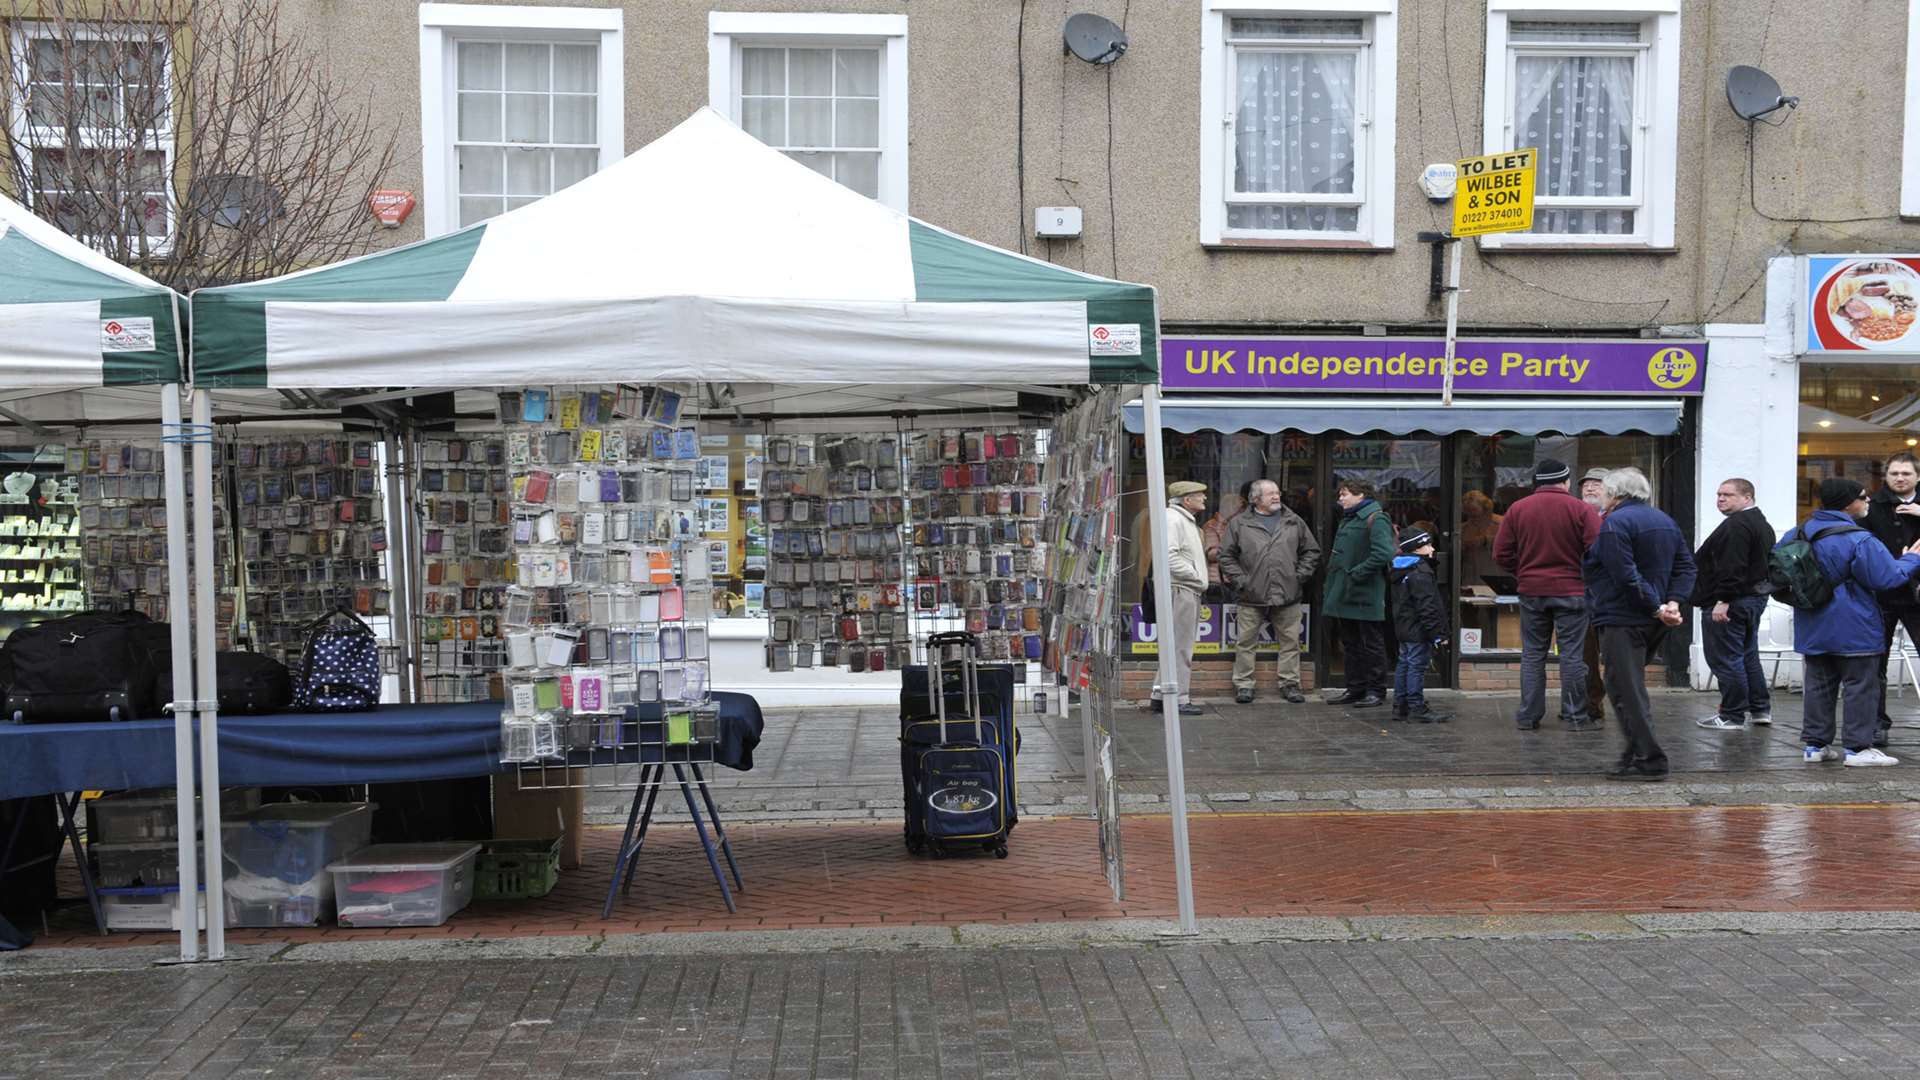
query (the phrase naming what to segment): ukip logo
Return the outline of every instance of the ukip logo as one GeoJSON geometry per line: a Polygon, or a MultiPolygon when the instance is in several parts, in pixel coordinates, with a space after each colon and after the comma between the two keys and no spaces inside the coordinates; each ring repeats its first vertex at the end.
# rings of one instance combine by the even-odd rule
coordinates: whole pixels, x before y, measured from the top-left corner
{"type": "Polygon", "coordinates": [[[1650,358],[1647,369],[1650,380],[1656,385],[1664,389],[1675,390],[1685,387],[1693,381],[1698,373],[1699,365],[1695,356],[1688,348],[1670,347],[1658,351],[1650,358]]]}

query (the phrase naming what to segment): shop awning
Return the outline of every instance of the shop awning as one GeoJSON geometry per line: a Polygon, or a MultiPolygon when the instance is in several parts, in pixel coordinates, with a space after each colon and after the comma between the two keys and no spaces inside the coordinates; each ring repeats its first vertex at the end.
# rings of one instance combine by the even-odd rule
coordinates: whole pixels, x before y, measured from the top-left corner
{"type": "MultiPolygon", "coordinates": [[[[1510,432],[1520,434],[1625,434],[1671,435],[1678,430],[1683,406],[1679,399],[1593,400],[1470,400],[1443,407],[1436,398],[1316,398],[1177,397],[1162,399],[1162,425],[1168,430],[1189,433],[1206,430],[1228,432],[1247,430],[1271,433],[1287,431],[1409,434],[1413,432],[1495,434],[1510,432]]],[[[1127,404],[1123,418],[1127,432],[1140,433],[1144,428],[1142,404],[1137,401],[1127,404]]]]}

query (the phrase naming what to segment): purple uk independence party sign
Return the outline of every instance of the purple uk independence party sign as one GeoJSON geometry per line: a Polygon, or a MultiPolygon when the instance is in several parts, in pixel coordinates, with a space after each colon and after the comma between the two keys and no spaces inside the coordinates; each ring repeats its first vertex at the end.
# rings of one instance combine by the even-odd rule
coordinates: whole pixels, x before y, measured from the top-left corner
{"type": "MultiPolygon", "coordinates": [[[[1163,338],[1162,343],[1162,386],[1168,389],[1206,391],[1440,392],[1445,368],[1445,347],[1443,339],[1413,338],[1163,338]]],[[[1703,391],[1706,349],[1702,341],[1634,340],[1468,339],[1457,342],[1454,363],[1454,391],[1464,393],[1696,395],[1703,391]]]]}

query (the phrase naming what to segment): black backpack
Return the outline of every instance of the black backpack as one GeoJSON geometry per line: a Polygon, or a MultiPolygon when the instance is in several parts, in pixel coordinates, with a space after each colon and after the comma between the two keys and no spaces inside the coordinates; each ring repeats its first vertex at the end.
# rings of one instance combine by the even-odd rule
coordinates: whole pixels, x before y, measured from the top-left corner
{"type": "Polygon", "coordinates": [[[1807,524],[1803,524],[1792,539],[1770,550],[1767,561],[1768,581],[1774,597],[1799,610],[1813,610],[1823,607],[1833,599],[1836,587],[1821,568],[1814,554],[1814,542],[1821,538],[1867,531],[1857,526],[1841,525],[1823,530],[1811,538],[1807,534],[1807,524]]]}
{"type": "Polygon", "coordinates": [[[4,642],[4,668],[6,675],[5,718],[16,723],[46,723],[133,720],[159,715],[153,692],[157,664],[168,632],[166,624],[155,623],[139,612],[86,612],[18,629],[4,642]]]}

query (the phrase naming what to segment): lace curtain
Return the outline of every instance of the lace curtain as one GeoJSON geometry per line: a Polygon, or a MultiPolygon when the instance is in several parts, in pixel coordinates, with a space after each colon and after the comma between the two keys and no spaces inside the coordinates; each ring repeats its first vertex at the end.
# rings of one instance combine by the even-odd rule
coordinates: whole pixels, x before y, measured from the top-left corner
{"type": "MultiPolygon", "coordinates": [[[[1357,52],[1310,51],[1296,52],[1241,50],[1237,55],[1237,102],[1235,131],[1234,192],[1246,194],[1353,194],[1356,180],[1354,87],[1358,62],[1357,52]]],[[[1227,226],[1236,229],[1323,231],[1357,231],[1359,208],[1318,205],[1229,205],[1227,226]]]]}
{"type": "MultiPolygon", "coordinates": [[[[1540,196],[1632,196],[1634,59],[1627,56],[1546,56],[1521,54],[1515,58],[1515,146],[1539,148],[1540,196]]],[[[1628,209],[1536,209],[1534,233],[1621,234],[1635,231],[1635,211],[1628,209]]]]}

